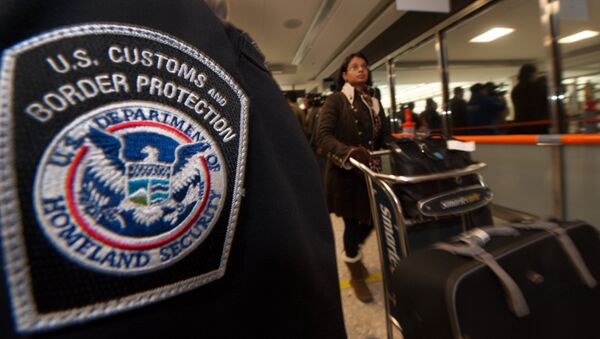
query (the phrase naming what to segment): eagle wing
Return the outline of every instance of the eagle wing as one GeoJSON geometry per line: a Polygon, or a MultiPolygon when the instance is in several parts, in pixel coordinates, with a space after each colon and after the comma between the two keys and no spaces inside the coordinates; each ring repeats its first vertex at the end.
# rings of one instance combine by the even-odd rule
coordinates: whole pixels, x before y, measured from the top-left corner
{"type": "Polygon", "coordinates": [[[196,143],[180,146],[176,149],[176,159],[172,167],[171,186],[172,192],[175,194],[192,183],[195,177],[199,175],[199,170],[202,165],[200,158],[196,155],[210,148],[210,144],[203,142],[196,143]]]}
{"type": "Polygon", "coordinates": [[[107,187],[112,191],[116,193],[123,193],[125,190],[125,180],[123,180],[125,173],[125,164],[120,157],[120,152],[122,144],[120,139],[102,131],[92,127],[87,136],[93,145],[88,156],[86,157],[87,163],[90,169],[90,173],[94,180],[107,187]]]}

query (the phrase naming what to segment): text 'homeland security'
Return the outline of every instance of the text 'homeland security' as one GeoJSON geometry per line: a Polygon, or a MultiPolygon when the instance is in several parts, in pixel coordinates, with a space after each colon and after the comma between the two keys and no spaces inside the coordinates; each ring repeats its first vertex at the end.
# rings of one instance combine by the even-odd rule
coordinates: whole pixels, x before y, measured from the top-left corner
{"type": "Polygon", "coordinates": [[[103,266],[109,266],[115,268],[138,268],[146,266],[150,263],[151,257],[149,253],[144,251],[125,251],[110,249],[93,240],[76,225],[72,222],[71,217],[67,209],[65,200],[63,196],[57,196],[59,197],[43,199],[43,205],[44,217],[48,219],[56,231],[58,236],[63,239],[67,246],[73,248],[78,253],[88,260],[96,262],[103,266]]]}

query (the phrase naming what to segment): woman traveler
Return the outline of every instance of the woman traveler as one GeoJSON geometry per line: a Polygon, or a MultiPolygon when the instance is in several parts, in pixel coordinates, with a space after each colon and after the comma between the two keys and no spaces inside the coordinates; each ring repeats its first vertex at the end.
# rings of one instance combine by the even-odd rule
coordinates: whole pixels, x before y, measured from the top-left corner
{"type": "Polygon", "coordinates": [[[361,53],[353,53],[345,59],[338,73],[338,88],[342,89],[328,97],[321,111],[317,136],[318,142],[329,159],[326,166],[326,188],[329,211],[343,218],[345,226],[344,233],[344,251],[343,258],[349,269],[351,276],[351,285],[358,299],[365,303],[373,300],[365,280],[369,274],[362,262],[360,247],[373,229],[365,180],[361,172],[353,168],[348,159],[351,157],[367,165],[371,162],[370,151],[380,148],[385,137],[389,135],[389,126],[380,103],[373,95],[373,91],[369,85],[370,77],[367,60],[361,53]]]}

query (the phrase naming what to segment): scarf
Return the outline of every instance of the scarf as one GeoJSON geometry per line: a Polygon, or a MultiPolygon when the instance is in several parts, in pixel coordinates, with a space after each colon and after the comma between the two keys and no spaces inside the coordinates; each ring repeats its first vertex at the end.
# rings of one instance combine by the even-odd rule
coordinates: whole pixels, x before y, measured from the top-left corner
{"type": "Polygon", "coordinates": [[[362,100],[366,105],[368,109],[371,114],[374,125],[373,128],[375,135],[379,134],[381,127],[381,122],[380,118],[375,109],[373,105],[374,103],[371,93],[372,89],[368,88],[363,91],[357,88],[356,91],[362,100]]]}

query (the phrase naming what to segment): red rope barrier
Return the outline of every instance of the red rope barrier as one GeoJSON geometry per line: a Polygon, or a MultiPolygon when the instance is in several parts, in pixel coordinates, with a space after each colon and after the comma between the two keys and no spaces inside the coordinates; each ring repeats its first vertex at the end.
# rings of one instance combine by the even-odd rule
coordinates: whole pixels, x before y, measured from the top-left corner
{"type": "Polygon", "coordinates": [[[472,136],[468,135],[464,136],[455,136],[455,138],[464,141],[473,141],[478,143],[495,144],[559,144],[570,145],[568,144],[585,145],[600,144],[600,134],[563,134],[561,135],[553,134],[547,135],[482,135],[472,136]],[[556,140],[556,142],[548,142],[548,140],[556,140]]]}

